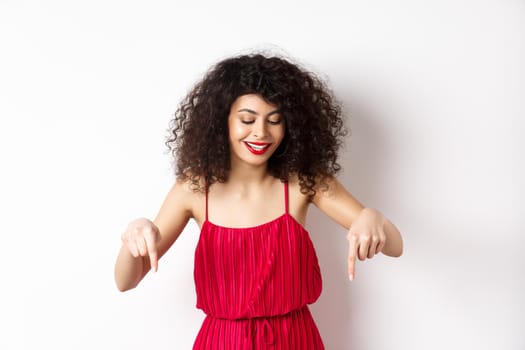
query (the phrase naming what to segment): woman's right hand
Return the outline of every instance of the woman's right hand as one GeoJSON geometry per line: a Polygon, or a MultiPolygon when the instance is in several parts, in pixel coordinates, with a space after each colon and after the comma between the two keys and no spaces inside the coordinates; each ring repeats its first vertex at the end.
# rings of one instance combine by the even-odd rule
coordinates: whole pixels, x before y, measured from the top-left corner
{"type": "Polygon", "coordinates": [[[153,222],[145,218],[139,218],[130,222],[121,237],[123,243],[132,255],[135,258],[148,256],[149,258],[151,267],[153,271],[157,271],[158,267],[158,255],[157,244],[161,238],[159,230],[153,222]]]}

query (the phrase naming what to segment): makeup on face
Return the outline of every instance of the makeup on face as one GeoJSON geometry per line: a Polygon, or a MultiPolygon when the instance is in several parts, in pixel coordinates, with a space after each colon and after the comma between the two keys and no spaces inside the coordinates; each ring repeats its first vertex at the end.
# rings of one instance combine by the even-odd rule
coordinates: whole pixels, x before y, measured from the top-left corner
{"type": "Polygon", "coordinates": [[[250,142],[246,141],[244,142],[249,151],[253,153],[253,154],[260,155],[264,154],[270,148],[271,144],[272,143],[258,142],[250,142]]]}
{"type": "Polygon", "coordinates": [[[266,161],[280,144],[284,136],[284,125],[280,113],[280,109],[274,105],[268,103],[259,96],[254,94],[240,96],[232,105],[229,117],[229,132],[232,155],[247,161],[254,161],[258,162],[261,160],[266,161]],[[261,157],[259,161],[254,156],[261,157]]]}

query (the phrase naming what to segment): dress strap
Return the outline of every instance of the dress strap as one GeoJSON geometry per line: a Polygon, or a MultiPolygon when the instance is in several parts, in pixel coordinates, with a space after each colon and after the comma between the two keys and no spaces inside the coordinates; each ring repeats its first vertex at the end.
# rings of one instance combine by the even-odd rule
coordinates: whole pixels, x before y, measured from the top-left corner
{"type": "Polygon", "coordinates": [[[205,220],[208,221],[208,182],[206,176],[205,179],[205,220]]]}
{"type": "Polygon", "coordinates": [[[284,183],[285,207],[285,212],[288,216],[289,212],[289,198],[288,183],[286,180],[284,183]]]}

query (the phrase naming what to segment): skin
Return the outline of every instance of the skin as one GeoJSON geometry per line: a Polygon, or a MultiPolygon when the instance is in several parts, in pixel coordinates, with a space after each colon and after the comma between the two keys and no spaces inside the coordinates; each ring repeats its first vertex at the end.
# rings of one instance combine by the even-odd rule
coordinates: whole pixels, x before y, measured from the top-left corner
{"type": "MultiPolygon", "coordinates": [[[[208,196],[209,214],[208,220],[218,225],[230,227],[251,227],[273,220],[285,213],[282,183],[267,173],[267,162],[282,141],[285,133],[285,126],[277,107],[268,103],[257,95],[242,95],[231,106],[228,122],[231,157],[231,170],[227,183],[216,183],[210,187],[208,196]],[[262,155],[252,154],[244,142],[260,142],[270,144],[268,150],[262,155]]],[[[123,291],[135,288],[149,270],[158,271],[158,261],[177,239],[190,219],[194,219],[201,228],[205,218],[205,195],[192,190],[189,183],[176,181],[166,196],[155,219],[139,218],[130,222],[122,236],[122,245],[115,266],[115,279],[118,289],[123,291]]],[[[332,219],[348,230],[346,236],[349,245],[348,262],[349,279],[354,280],[356,260],[370,259],[379,253],[394,257],[402,255],[403,243],[399,230],[376,209],[366,208],[357,200],[334,178],[329,179],[327,191],[318,190],[311,203],[300,191],[298,179],[293,176],[289,179],[289,214],[304,226],[309,204],[313,204],[332,219]]]]}

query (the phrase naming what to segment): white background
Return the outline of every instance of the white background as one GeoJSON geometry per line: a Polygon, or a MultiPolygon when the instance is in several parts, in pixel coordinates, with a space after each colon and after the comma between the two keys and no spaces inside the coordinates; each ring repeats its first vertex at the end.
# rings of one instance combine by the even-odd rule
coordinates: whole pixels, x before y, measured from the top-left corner
{"type": "Polygon", "coordinates": [[[193,282],[193,254],[199,232],[192,222],[160,263],[159,273],[147,276],[136,290],[120,294],[114,284],[113,269],[122,231],[130,220],[140,216],[154,217],[173,179],[164,141],[169,120],[181,98],[211,64],[230,55],[264,48],[290,55],[327,79],[344,106],[351,134],[340,157],[344,170],[339,178],[364,205],[379,208],[400,228],[405,240],[405,253],[399,260],[382,256],[358,265],[356,280],[352,284],[346,279],[346,233],[312,207],[307,223],[318,253],[324,280],[324,292],[312,309],[327,349],[381,350],[452,349],[525,349],[524,250],[524,172],[525,4],[519,0],[465,1],[390,1],[254,2],[194,1],[192,5],[169,1],[0,1],[0,161],[1,248],[0,349],[190,349],[204,315],[196,309],[193,282]]]}

